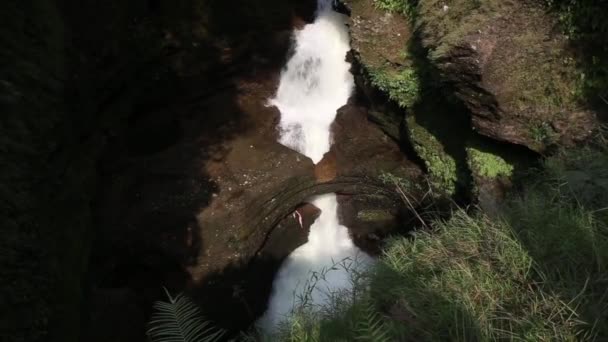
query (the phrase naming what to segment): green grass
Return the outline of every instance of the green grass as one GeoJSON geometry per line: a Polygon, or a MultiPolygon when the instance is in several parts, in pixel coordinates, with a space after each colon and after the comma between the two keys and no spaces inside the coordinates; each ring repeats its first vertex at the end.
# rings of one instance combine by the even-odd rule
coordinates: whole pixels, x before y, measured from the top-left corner
{"type": "Polygon", "coordinates": [[[501,217],[490,217],[479,211],[456,210],[450,219],[433,221],[432,229],[419,231],[412,238],[404,237],[394,239],[389,243],[377,265],[364,277],[360,277],[355,290],[333,301],[334,305],[316,314],[300,310],[283,328],[281,341],[504,341],[566,341],[605,340],[608,336],[608,222],[605,211],[608,200],[608,152],[585,148],[559,154],[546,160],[543,168],[535,171],[522,192],[512,195],[503,208],[501,217]]]}
{"type": "Polygon", "coordinates": [[[387,11],[399,13],[404,14],[410,17],[414,16],[416,12],[416,7],[419,0],[373,0],[376,7],[387,11]]]}

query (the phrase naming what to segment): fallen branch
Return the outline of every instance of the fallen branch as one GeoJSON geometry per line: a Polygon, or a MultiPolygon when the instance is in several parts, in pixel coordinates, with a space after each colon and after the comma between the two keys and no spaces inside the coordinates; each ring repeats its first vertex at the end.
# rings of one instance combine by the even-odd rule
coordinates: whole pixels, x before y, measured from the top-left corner
{"type": "Polygon", "coordinates": [[[408,207],[410,208],[417,218],[425,228],[428,228],[428,226],[418,213],[414,206],[412,204],[408,197],[395,179],[393,182],[397,190],[400,194],[400,195],[408,207]]]}

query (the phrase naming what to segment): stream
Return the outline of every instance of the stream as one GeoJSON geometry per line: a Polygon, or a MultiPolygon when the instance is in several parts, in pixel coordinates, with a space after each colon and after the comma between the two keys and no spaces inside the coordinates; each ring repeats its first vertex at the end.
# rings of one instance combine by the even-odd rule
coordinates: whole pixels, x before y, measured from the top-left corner
{"type": "MultiPolygon", "coordinates": [[[[316,18],[314,22],[294,32],[294,53],[282,73],[276,96],[269,101],[269,105],[276,106],[280,111],[280,143],[309,157],[317,165],[331,146],[331,125],[339,108],[346,104],[355,86],[349,63],[344,60],[350,48],[345,16],[334,11],[330,0],[319,0],[316,18]]],[[[358,248],[351,239],[347,228],[339,223],[337,198],[335,194],[327,194],[312,198],[309,202],[321,210],[321,215],[310,228],[308,242],[291,253],[282,265],[273,282],[273,290],[266,313],[259,321],[261,328],[270,333],[296,309],[303,306],[314,309],[330,304],[332,294],[349,290],[352,286],[351,275],[354,270],[369,264],[373,260],[358,248]]]]}

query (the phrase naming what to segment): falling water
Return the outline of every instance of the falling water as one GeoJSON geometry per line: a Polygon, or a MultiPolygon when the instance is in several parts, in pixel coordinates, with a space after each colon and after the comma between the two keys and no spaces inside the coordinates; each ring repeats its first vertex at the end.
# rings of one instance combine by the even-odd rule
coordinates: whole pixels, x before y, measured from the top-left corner
{"type": "Polygon", "coordinates": [[[336,115],[337,109],[346,104],[354,86],[353,75],[349,72],[350,64],[345,61],[346,54],[350,50],[349,39],[344,16],[331,10],[330,1],[319,0],[319,8],[316,21],[295,34],[295,53],[289,61],[282,75],[276,97],[270,100],[270,104],[275,106],[282,112],[279,125],[281,133],[280,142],[284,145],[298,151],[311,158],[314,163],[318,163],[330,147],[330,126],[336,115]]]}
{"type": "MultiPolygon", "coordinates": [[[[331,144],[330,127],[336,115],[337,109],[346,104],[354,87],[353,77],[349,70],[351,65],[345,61],[346,54],[350,50],[348,31],[345,25],[345,17],[331,9],[331,1],[319,0],[316,20],[295,33],[295,53],[289,61],[281,77],[277,95],[269,102],[280,110],[281,143],[310,157],[317,164],[329,149],[331,144]]],[[[311,272],[318,272],[327,269],[344,260],[355,261],[353,267],[361,267],[370,262],[370,258],[358,249],[351,240],[347,228],[339,224],[337,213],[337,202],[335,193],[315,197],[311,202],[321,210],[321,215],[310,228],[308,242],[294,251],[283,264],[274,281],[272,294],[267,311],[259,323],[264,330],[270,332],[289,315],[298,300],[297,296],[307,290],[310,285],[311,272]]],[[[347,290],[351,287],[350,269],[338,267],[326,273],[322,288],[315,288],[309,295],[309,304],[316,306],[327,304],[329,292],[347,290]]]]}

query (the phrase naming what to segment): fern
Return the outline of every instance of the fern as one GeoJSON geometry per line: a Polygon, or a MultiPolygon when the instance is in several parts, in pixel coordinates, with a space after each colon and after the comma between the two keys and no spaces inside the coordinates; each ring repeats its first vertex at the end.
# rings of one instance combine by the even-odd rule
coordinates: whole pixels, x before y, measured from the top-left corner
{"type": "Polygon", "coordinates": [[[356,335],[355,340],[359,341],[374,342],[388,342],[392,341],[390,331],[390,327],[385,324],[372,303],[366,303],[361,309],[362,311],[355,329],[356,335]]]}
{"type": "Polygon", "coordinates": [[[155,303],[154,307],[156,311],[152,316],[147,334],[152,342],[214,342],[219,340],[225,332],[212,327],[210,322],[204,320],[202,315],[198,306],[187,297],[182,294],[172,297],[170,293],[165,289],[169,302],[160,301],[155,303]]]}

